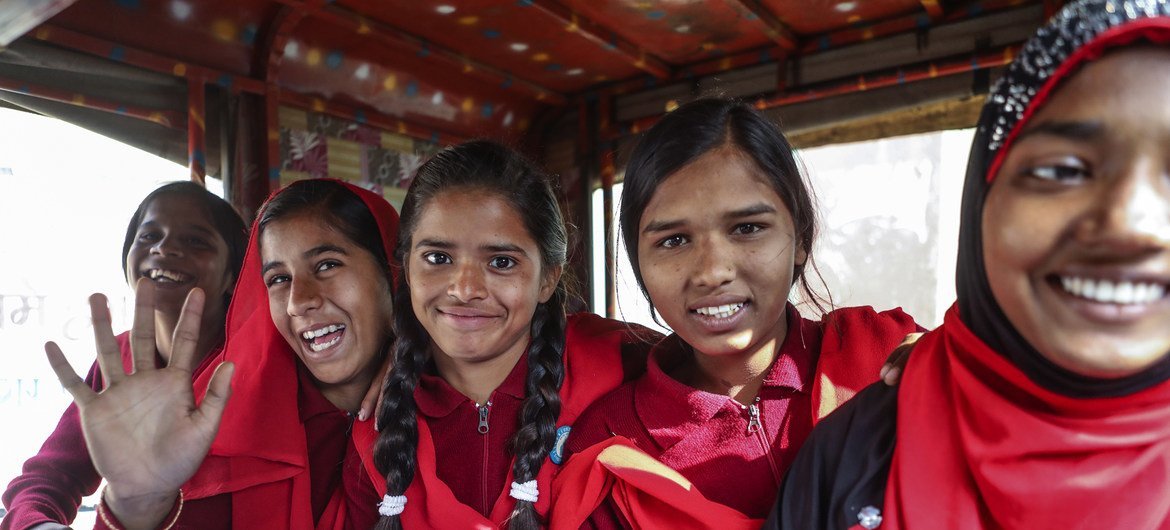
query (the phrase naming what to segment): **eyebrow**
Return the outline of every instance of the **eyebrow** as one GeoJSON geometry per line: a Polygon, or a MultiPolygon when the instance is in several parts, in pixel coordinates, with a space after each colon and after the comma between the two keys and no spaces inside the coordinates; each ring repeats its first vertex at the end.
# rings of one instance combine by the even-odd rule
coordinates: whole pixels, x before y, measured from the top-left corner
{"type": "Polygon", "coordinates": [[[1045,121],[1022,131],[1016,139],[1016,143],[1028,137],[1036,135],[1053,136],[1069,140],[1085,142],[1101,139],[1104,135],[1104,126],[1100,122],[1072,121],[1045,121]]]}
{"type": "MultiPolygon", "coordinates": [[[[327,253],[337,253],[343,255],[348,255],[347,251],[338,246],[330,244],[321,244],[310,249],[302,253],[302,257],[307,258],[312,258],[327,253]]],[[[283,261],[271,261],[264,264],[261,271],[262,275],[273,269],[283,265],[283,261]]]]}
{"type": "MultiPolygon", "coordinates": [[[[206,235],[216,235],[215,231],[203,225],[190,225],[185,228],[191,229],[206,235]]],[[[149,220],[151,221],[146,221],[139,224],[139,230],[145,227],[148,228],[154,228],[158,226],[157,221],[149,220]]]]}
{"type": "MultiPolygon", "coordinates": [[[[479,246],[479,248],[484,251],[496,253],[496,252],[515,253],[527,256],[527,252],[522,248],[517,245],[509,243],[490,243],[479,246]]],[[[457,245],[448,241],[433,239],[423,239],[418,242],[416,246],[421,247],[435,248],[445,250],[453,249],[457,245]]]]}
{"type": "MultiPolygon", "coordinates": [[[[764,203],[759,203],[746,207],[728,212],[723,215],[723,219],[733,220],[762,214],[775,213],[776,209],[771,205],[764,203]]],[[[660,221],[656,220],[648,223],[641,233],[649,233],[666,231],[675,229],[685,224],[684,220],[670,220],[660,221]]]]}

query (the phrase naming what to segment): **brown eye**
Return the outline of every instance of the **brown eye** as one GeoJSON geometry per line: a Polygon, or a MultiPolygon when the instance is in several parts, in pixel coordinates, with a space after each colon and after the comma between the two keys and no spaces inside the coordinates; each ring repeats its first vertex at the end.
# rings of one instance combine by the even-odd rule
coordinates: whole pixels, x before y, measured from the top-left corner
{"type": "Polygon", "coordinates": [[[676,248],[687,243],[686,237],[681,235],[673,235],[659,241],[656,246],[664,248],[676,248]]]}
{"type": "Polygon", "coordinates": [[[1083,164],[1076,160],[1066,160],[1054,163],[1038,164],[1024,170],[1026,175],[1037,179],[1054,182],[1065,183],[1075,183],[1088,179],[1090,175],[1089,169],[1083,164]]]}
{"type": "Polygon", "coordinates": [[[453,263],[450,257],[444,253],[438,252],[428,252],[422,256],[425,262],[435,265],[439,265],[453,263]]]}
{"type": "Polygon", "coordinates": [[[505,256],[498,256],[493,258],[492,258],[489,264],[493,269],[507,270],[517,265],[517,261],[512,258],[505,256]]]}

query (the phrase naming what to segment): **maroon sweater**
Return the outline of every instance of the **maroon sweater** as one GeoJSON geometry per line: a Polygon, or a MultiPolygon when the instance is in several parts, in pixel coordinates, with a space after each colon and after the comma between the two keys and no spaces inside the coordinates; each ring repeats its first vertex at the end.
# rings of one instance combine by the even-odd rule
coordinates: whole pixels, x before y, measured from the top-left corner
{"type": "MultiPolygon", "coordinates": [[[[614,435],[626,436],[641,449],[682,474],[708,498],[755,518],[764,518],[771,507],[784,474],[814,424],[811,390],[824,330],[823,323],[802,319],[791,305],[788,309],[788,332],[777,357],[767,373],[754,408],[744,406],[726,396],[708,393],[686,386],[666,374],[693,352],[676,334],[662,340],[651,353],[647,373],[637,381],[627,383],[593,405],[575,423],[566,446],[569,453],[579,452],[614,435]]],[[[601,529],[630,528],[629,524],[608,499],[593,514],[584,527],[601,529]]],[[[892,349],[913,326],[911,321],[908,330],[899,330],[886,339],[892,349]]],[[[879,315],[887,318],[904,317],[901,312],[879,315]]]]}
{"type": "Polygon", "coordinates": [[[525,379],[527,372],[527,356],[521,356],[511,372],[490,396],[487,404],[477,404],[436,375],[423,375],[415,395],[419,413],[426,417],[431,430],[436,453],[443,456],[437,459],[437,475],[452,491],[459,501],[488,516],[504,489],[512,459],[512,453],[506,446],[519,427],[519,411],[525,395],[525,379]],[[481,414],[485,414],[486,430],[481,428],[481,414]]]}
{"type": "MultiPolygon", "coordinates": [[[[75,404],[70,404],[61,418],[57,427],[49,436],[38,453],[24,463],[22,474],[11,481],[1,499],[8,512],[0,525],[0,530],[24,530],[41,523],[53,522],[68,526],[75,518],[83,497],[94,493],[102,480],[92,464],[81,427],[78,408],[75,404]]],[[[125,368],[133,366],[129,342],[129,331],[116,336],[125,368]]],[[[92,389],[100,392],[104,385],[99,368],[95,361],[85,379],[92,389]]],[[[202,372],[216,355],[214,351],[208,354],[194,372],[193,377],[202,372]]],[[[160,366],[164,363],[159,357],[155,362],[160,366]]]]}

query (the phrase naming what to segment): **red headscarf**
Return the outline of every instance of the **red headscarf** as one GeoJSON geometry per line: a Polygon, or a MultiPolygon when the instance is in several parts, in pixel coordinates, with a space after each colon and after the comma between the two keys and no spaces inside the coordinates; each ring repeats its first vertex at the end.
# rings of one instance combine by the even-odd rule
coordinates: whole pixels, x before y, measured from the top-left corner
{"type": "Polygon", "coordinates": [[[920,340],[905,371],[898,394],[897,437],[886,493],[883,528],[1083,528],[1170,529],[1170,385],[1163,362],[1139,374],[1118,380],[1091,379],[1060,369],[1039,355],[1011,325],[989,291],[983,261],[980,230],[984,198],[1013,139],[1059,85],[1082,66],[1109,50],[1141,42],[1170,44],[1170,6],[1166,1],[1086,0],[1069,4],[1029,42],[992,93],[982,115],[969,162],[960,235],[959,302],[948,312],[943,326],[920,340]]]}
{"type": "MultiPolygon", "coordinates": [[[[236,367],[232,383],[232,393],[216,438],[207,457],[196,474],[183,488],[186,499],[195,499],[228,493],[232,494],[233,528],[251,530],[259,528],[310,530],[315,529],[310,498],[309,457],[306,445],[306,434],[298,411],[298,358],[273,324],[269,311],[267,289],[262,279],[258,220],[253,224],[246,256],[227,316],[227,341],[218,361],[232,361],[236,367]]],[[[375,218],[389,262],[396,243],[398,214],[381,196],[341,181],[335,181],[359,197],[375,218]]],[[[322,517],[322,528],[330,528],[330,514],[340,512],[335,498],[322,517]]],[[[213,370],[207,370],[195,383],[196,392],[203,392],[213,370]]],[[[269,202],[281,194],[282,190],[271,195],[269,202]]]]}

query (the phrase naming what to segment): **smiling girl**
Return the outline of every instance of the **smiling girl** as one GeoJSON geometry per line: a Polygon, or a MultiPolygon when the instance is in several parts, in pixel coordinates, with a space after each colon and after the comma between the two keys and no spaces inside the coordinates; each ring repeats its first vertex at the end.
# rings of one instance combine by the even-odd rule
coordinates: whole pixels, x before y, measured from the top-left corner
{"type": "MultiPolygon", "coordinates": [[[[200,289],[193,289],[177,327],[171,364],[161,370],[138,360],[153,348],[144,341],[133,341],[134,371],[128,375],[108,361],[111,355],[108,314],[100,295],[92,303],[103,371],[111,385],[98,395],[81,385],[54,345],[47,347],[54,369],[79,406],[91,457],[108,482],[99,511],[99,528],[365,529],[375,522],[371,506],[358,501],[374,496],[350,432],[362,397],[374,381],[391,342],[391,271],[388,250],[393,248],[398,216],[383,198],[339,181],[315,180],[295,183],[274,195],[260,211],[228,315],[227,346],[215,360],[222,366],[197,378],[195,388],[208,389],[196,408],[189,370],[204,297],[200,289]]],[[[153,308],[147,293],[137,299],[133,337],[146,337],[156,333],[148,316],[153,308]]]]}
{"type": "Polygon", "coordinates": [[[921,338],[908,364],[899,390],[871,387],[819,426],[788,478],[768,528],[1066,528],[1170,528],[1170,301],[1170,95],[1170,3],[1163,1],[1082,0],[1065,6],[1023,49],[985,103],[971,152],[964,193],[957,276],[958,298],[940,328],[921,338]]]}
{"type": "Polygon", "coordinates": [[[632,267],[646,297],[674,333],[653,347],[644,377],[626,384],[592,406],[576,423],[567,445],[574,458],[558,478],[558,499],[574,499],[556,508],[555,523],[564,528],[717,527],[757,527],[771,506],[782,477],[815,422],[876,377],[887,354],[918,326],[899,309],[878,313],[868,307],[836,309],[819,321],[803,318],[788,300],[797,283],[809,300],[817,301],[806,279],[815,233],[815,211],[789,144],[777,127],[747,104],[715,98],[692,101],[669,114],[647,132],[630,157],[621,204],[620,224],[632,267]],[[670,478],[655,483],[649,476],[670,478]]]}
{"type": "Polygon", "coordinates": [[[354,435],[374,442],[375,475],[385,476],[378,528],[538,528],[551,505],[550,480],[561,457],[557,440],[588,403],[620,384],[623,377],[623,349],[627,358],[644,359],[645,330],[589,314],[565,316],[565,305],[569,295],[562,276],[569,241],[558,204],[546,176],[518,154],[498,144],[479,140],[441,151],[417,172],[404,203],[397,260],[403,268],[403,283],[395,299],[395,363],[384,393],[379,435],[358,423],[354,435]]]}
{"type": "MultiPolygon", "coordinates": [[[[169,360],[172,349],[171,338],[176,327],[183,301],[192,288],[197,287],[215,297],[206,305],[194,354],[198,364],[193,373],[200,374],[223,343],[226,310],[242,262],[247,240],[246,226],[231,205],[193,182],[176,182],[159,187],[144,198],[128,223],[123,248],[123,267],[127,281],[133,289],[143,277],[155,285],[155,347],[161,364],[169,360]]],[[[76,406],[71,405],[37,455],[25,462],[22,474],[12,481],[2,497],[8,513],[0,524],[2,530],[49,529],[71,524],[83,497],[96,492],[101,479],[87,453],[76,406]]],[[[123,364],[132,365],[129,331],[116,337],[123,364]]],[[[105,385],[96,361],[86,377],[86,383],[97,392],[105,385]]]]}

